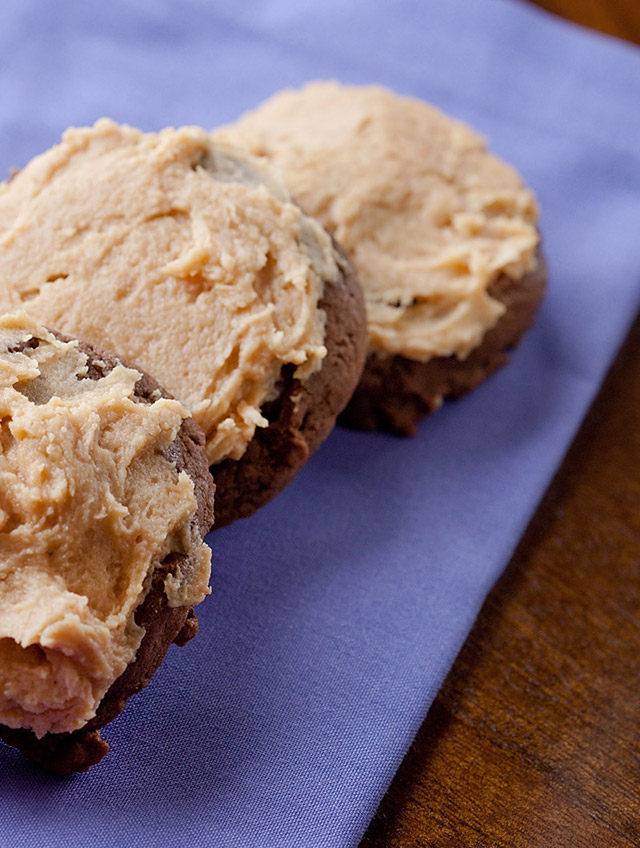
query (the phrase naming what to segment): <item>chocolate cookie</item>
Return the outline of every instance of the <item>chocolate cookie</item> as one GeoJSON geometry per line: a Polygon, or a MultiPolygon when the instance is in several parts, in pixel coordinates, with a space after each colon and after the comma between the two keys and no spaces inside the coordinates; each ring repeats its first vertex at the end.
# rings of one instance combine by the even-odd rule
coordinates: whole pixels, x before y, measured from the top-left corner
{"type": "Polygon", "coordinates": [[[300,468],[331,431],[338,415],[346,406],[362,371],[365,352],[366,322],[362,295],[352,267],[339,247],[334,243],[340,276],[328,285],[319,306],[326,313],[325,336],[327,355],[320,369],[305,380],[296,379],[291,365],[284,369],[277,387],[277,398],[263,407],[262,413],[269,423],[267,427],[258,429],[241,460],[227,459],[212,469],[220,496],[216,495],[216,527],[223,526],[240,517],[247,517],[290,482],[300,468]]]}
{"type": "Polygon", "coordinates": [[[469,128],[425,103],[374,86],[344,86],[337,83],[311,83],[298,91],[282,91],[236,122],[213,133],[215,140],[245,146],[252,154],[265,157],[283,177],[292,195],[307,213],[318,218],[345,248],[358,274],[367,307],[368,353],[364,373],[355,395],[339,421],[353,427],[389,429],[402,434],[412,433],[418,419],[438,407],[444,397],[468,391],[508,359],[504,351],[513,347],[533,319],[544,291],[546,271],[540,248],[535,199],[514,170],[486,149],[485,140],[469,128]]]}
{"type": "Polygon", "coordinates": [[[438,409],[446,398],[460,397],[473,389],[507,361],[526,330],[532,324],[546,289],[546,269],[544,259],[540,251],[535,269],[516,282],[503,273],[489,287],[490,295],[504,304],[506,311],[495,326],[486,333],[480,345],[463,360],[453,357],[434,357],[426,363],[396,355],[382,356],[377,353],[369,353],[361,381],[345,410],[338,419],[341,425],[357,429],[386,431],[405,436],[414,435],[416,426],[422,418],[438,409]]]}
{"type": "Polygon", "coordinates": [[[345,259],[337,254],[327,233],[296,206],[275,177],[247,154],[214,143],[204,130],[190,127],[148,135],[103,119],[92,128],[66,131],[61,143],[30,163],[0,190],[0,308],[24,307],[44,323],[113,351],[142,367],[185,404],[205,433],[207,457],[217,482],[216,522],[223,525],[265,503],[287,482],[330,429],[358,380],[364,362],[365,326],[362,298],[345,259]]]}
{"type": "MultiPolygon", "coordinates": [[[[5,551],[4,582],[0,595],[0,646],[3,676],[0,703],[0,737],[47,770],[63,775],[88,769],[105,755],[110,747],[100,738],[100,729],[122,711],[128,698],[148,684],[173,641],[182,646],[198,631],[193,607],[207,592],[210,555],[202,540],[212,521],[213,483],[207,468],[203,433],[151,377],[123,366],[117,357],[43,330],[24,315],[0,317],[0,357],[17,375],[12,421],[27,433],[20,441],[35,444],[24,456],[33,456],[42,441],[49,460],[28,499],[19,482],[5,490],[2,506],[6,524],[0,529],[0,543],[5,551]],[[113,471],[119,460],[110,443],[124,433],[141,442],[125,448],[127,467],[124,477],[113,471]],[[62,452],[52,449],[54,428],[45,422],[53,416],[56,432],[79,431],[76,453],[69,452],[69,440],[61,437],[62,452]],[[118,429],[118,423],[139,407],[144,436],[135,416],[131,428],[118,429]],[[117,550],[104,568],[92,551],[117,550]],[[43,690],[20,683],[34,669],[43,690]],[[117,675],[110,683],[104,668],[114,655],[117,675]],[[104,396],[94,400],[89,382],[104,388],[104,396]],[[51,517],[42,525],[42,508],[29,512],[34,499],[51,517]],[[12,544],[12,536],[18,534],[27,559],[12,544]],[[107,639],[105,621],[120,622],[107,639]],[[72,491],[70,500],[59,488],[66,479],[72,491]],[[69,553],[74,532],[81,551],[69,553]],[[121,551],[131,552],[130,564],[120,561],[121,551]],[[96,643],[106,646],[103,658],[94,651],[96,643]],[[90,699],[105,690],[94,707],[90,699]],[[95,714],[82,723],[82,712],[95,714]],[[41,698],[35,713],[32,698],[41,698]],[[66,722],[75,728],[59,732],[66,722]],[[25,610],[16,620],[15,607],[25,610]],[[74,557],[81,565],[74,572],[74,557]],[[160,529],[166,538],[155,538],[160,529]]],[[[11,481],[14,471],[28,478],[5,421],[3,428],[3,479],[11,481]]],[[[9,379],[0,388],[6,402],[9,379]]]]}

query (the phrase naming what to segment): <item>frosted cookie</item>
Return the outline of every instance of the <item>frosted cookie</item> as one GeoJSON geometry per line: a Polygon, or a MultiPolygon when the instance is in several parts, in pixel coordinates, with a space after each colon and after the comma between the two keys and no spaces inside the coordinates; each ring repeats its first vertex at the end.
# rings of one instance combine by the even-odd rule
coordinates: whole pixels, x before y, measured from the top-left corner
{"type": "Polygon", "coordinates": [[[91,128],[67,130],[60,144],[35,159],[0,189],[0,309],[25,308],[44,323],[115,352],[144,369],[186,405],[205,434],[208,459],[217,482],[216,527],[251,512],[282,488],[329,432],[358,382],[364,360],[366,331],[362,297],[348,265],[321,226],[303,214],[265,167],[240,152],[214,145],[205,130],[190,127],[147,135],[104,119],[91,128]]]}
{"type": "Polygon", "coordinates": [[[203,437],[179,401],[166,397],[154,380],[89,346],[51,334],[24,313],[0,316],[0,628],[0,737],[46,769],[63,774],[86,770],[109,750],[98,731],[122,710],[128,698],[147,684],[173,641],[184,645],[198,628],[192,608],[207,595],[211,553],[202,540],[212,518],[213,485],[203,448],[203,437]]]}
{"type": "Polygon", "coordinates": [[[320,220],[344,248],[354,264],[365,295],[368,326],[368,356],[362,380],[340,421],[352,426],[411,434],[420,418],[437,408],[445,397],[467,392],[508,359],[508,354],[534,318],[545,289],[546,272],[539,246],[536,200],[513,169],[486,150],[485,140],[466,126],[418,100],[398,96],[379,86],[346,86],[326,81],[279,93],[235,123],[214,133],[215,140],[240,145],[271,162],[303,209],[320,220]]]}

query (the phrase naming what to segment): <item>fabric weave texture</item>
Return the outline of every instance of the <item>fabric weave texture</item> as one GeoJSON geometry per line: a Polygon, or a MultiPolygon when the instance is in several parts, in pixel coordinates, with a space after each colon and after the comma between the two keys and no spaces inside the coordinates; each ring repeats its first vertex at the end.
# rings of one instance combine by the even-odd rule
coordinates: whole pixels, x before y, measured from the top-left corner
{"type": "Polygon", "coordinates": [[[432,102],[488,135],[493,150],[518,168],[539,197],[551,288],[538,320],[508,365],[472,394],[426,420],[413,440],[337,430],[288,489],[257,515],[208,537],[213,550],[213,594],[199,609],[200,635],[183,649],[173,648],[151,684],[104,733],[113,751],[91,772],[64,781],[42,774],[7,747],[0,748],[0,847],[5,848],[131,846],[254,848],[346,848],[357,844],[446,675],[493,583],[503,570],[602,381],[640,303],[640,241],[637,236],[640,177],[640,51],[562,23],[513,0],[400,0],[382,5],[365,1],[208,0],[110,0],[4,0],[0,9],[0,170],[18,167],[55,142],[66,126],[91,123],[103,114],[146,130],[187,123],[211,127],[230,121],[278,89],[320,78],[385,85],[432,102]]]}

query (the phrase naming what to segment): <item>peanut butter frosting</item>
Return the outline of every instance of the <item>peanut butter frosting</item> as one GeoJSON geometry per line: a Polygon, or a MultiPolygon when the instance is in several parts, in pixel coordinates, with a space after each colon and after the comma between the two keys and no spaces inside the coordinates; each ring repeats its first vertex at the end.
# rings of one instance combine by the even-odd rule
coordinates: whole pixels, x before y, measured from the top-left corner
{"type": "Polygon", "coordinates": [[[504,312],[504,306],[487,292],[490,285],[502,273],[516,280],[534,268],[538,239],[536,201],[514,170],[489,152],[481,135],[423,102],[374,86],[347,86],[332,82],[320,82],[278,93],[254,111],[212,134],[217,141],[244,146],[255,155],[267,157],[304,210],[321,221],[351,255],[366,297],[369,350],[425,361],[435,356],[467,357],[504,312]]]}
{"type": "Polygon", "coordinates": [[[188,407],[206,434],[209,463],[241,458],[257,427],[268,425],[260,407],[274,396],[283,365],[294,364],[296,377],[304,379],[321,367],[324,356],[324,312],[318,308],[325,282],[336,280],[338,271],[328,234],[290,202],[287,193],[262,165],[227,147],[214,145],[205,130],[189,127],[146,134],[103,118],[92,127],[65,131],[61,143],[35,159],[11,181],[0,186],[0,309],[25,308],[42,323],[115,352],[148,372],[188,407]]]}
{"type": "Polygon", "coordinates": [[[104,694],[134,657],[144,634],[133,618],[147,591],[155,568],[169,553],[188,553],[191,570],[172,574],[164,584],[170,606],[193,605],[208,593],[210,554],[191,522],[197,507],[193,481],[164,455],[188,413],[178,401],[159,397],[150,403],[136,401],[133,390],[141,374],[120,364],[99,380],[87,378],[87,357],[74,342],[62,342],[24,313],[0,316],[0,723],[13,728],[31,728],[37,736],[77,730],[93,717],[104,694]]]}

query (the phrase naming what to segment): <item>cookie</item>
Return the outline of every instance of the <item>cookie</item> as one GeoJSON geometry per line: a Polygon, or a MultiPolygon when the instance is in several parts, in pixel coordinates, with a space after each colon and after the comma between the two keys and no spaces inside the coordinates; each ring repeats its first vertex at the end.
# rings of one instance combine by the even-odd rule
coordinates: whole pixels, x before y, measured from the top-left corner
{"type": "Polygon", "coordinates": [[[304,380],[297,379],[292,365],[283,369],[277,388],[275,400],[265,404],[261,410],[269,426],[258,429],[241,460],[225,459],[213,471],[218,489],[225,493],[223,503],[216,502],[216,527],[224,526],[239,517],[247,517],[265,502],[265,492],[273,493],[282,490],[293,478],[301,466],[330,433],[339,412],[345,408],[361,375],[365,354],[366,322],[362,295],[352,267],[340,247],[334,242],[335,257],[339,272],[329,291],[318,303],[325,314],[325,341],[327,352],[322,367],[304,380]]]}
{"type": "Polygon", "coordinates": [[[91,128],[67,130],[60,144],[34,160],[0,189],[0,308],[25,308],[41,322],[94,343],[138,364],[185,404],[205,433],[208,460],[217,482],[216,527],[246,515],[270,499],[288,481],[331,428],[358,381],[364,363],[366,336],[363,299],[346,260],[338,254],[324,228],[303,214],[268,170],[245,154],[213,143],[206,131],[192,127],[146,134],[104,119],[91,128]]]}
{"type": "Polygon", "coordinates": [[[340,422],[355,427],[411,434],[420,418],[437,408],[444,398],[470,390],[506,361],[510,352],[534,319],[546,286],[546,269],[540,246],[535,198],[512,168],[488,151],[483,138],[463,124],[424,103],[375,86],[347,86],[328,81],[278,93],[260,107],[212,134],[218,142],[237,144],[266,159],[282,176],[296,201],[327,228],[344,247],[354,265],[366,298],[369,349],[362,379],[340,422]]]}
{"type": "Polygon", "coordinates": [[[546,266],[542,252],[538,251],[535,269],[516,282],[505,274],[499,275],[489,286],[488,293],[505,306],[505,313],[491,329],[486,332],[481,343],[462,360],[454,356],[436,356],[425,362],[398,355],[386,356],[373,352],[369,353],[361,381],[339,420],[342,425],[356,429],[381,430],[407,436],[413,435],[420,420],[440,407],[444,399],[459,397],[472,390],[500,367],[508,362],[511,352],[515,348],[526,329],[532,324],[546,288],[546,266]]]}
{"type": "Polygon", "coordinates": [[[24,313],[0,316],[0,395],[3,407],[0,464],[2,480],[0,541],[3,551],[0,590],[0,737],[45,769],[62,775],[85,770],[99,761],[110,748],[100,737],[100,729],[122,711],[128,698],[147,685],[173,641],[183,646],[198,630],[193,607],[207,595],[211,553],[201,539],[212,521],[213,485],[206,461],[203,436],[180,403],[168,397],[152,378],[122,364],[118,358],[44,329],[24,313]]]}

